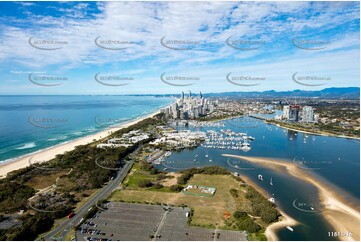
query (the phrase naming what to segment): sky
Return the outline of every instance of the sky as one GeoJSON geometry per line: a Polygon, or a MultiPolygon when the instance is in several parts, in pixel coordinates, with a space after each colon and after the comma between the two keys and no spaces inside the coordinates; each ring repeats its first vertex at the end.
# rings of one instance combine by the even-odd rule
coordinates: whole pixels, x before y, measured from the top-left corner
{"type": "Polygon", "coordinates": [[[209,93],[213,92],[260,91],[273,90],[280,91],[297,90],[319,90],[330,87],[360,87],[360,2],[212,2],[0,2],[0,95],[64,95],[89,94],[94,95],[113,94],[157,94],[178,93],[185,91],[209,93]]]}

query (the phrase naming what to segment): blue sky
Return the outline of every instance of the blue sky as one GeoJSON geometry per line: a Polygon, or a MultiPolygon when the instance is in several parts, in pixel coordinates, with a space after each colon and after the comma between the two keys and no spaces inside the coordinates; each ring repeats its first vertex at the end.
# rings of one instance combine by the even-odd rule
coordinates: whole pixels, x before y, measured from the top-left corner
{"type": "Polygon", "coordinates": [[[271,90],[283,91],[299,89],[306,90],[317,90],[329,87],[342,87],[359,86],[360,80],[360,36],[359,2],[94,2],[0,2],[0,94],[113,94],[178,93],[189,90],[196,92],[258,91],[271,90]],[[47,81],[35,79],[42,76],[60,78],[63,80],[47,81]],[[312,80],[296,79],[301,80],[302,84],[296,83],[293,79],[312,76],[312,80]],[[105,40],[110,40],[118,44],[106,45],[105,40]],[[174,80],[174,76],[191,80],[174,80]],[[62,43],[54,45],[46,42],[57,41],[62,43]],[[178,41],[189,41],[185,46],[178,41]],[[172,39],[179,43],[172,44],[172,39]]]}

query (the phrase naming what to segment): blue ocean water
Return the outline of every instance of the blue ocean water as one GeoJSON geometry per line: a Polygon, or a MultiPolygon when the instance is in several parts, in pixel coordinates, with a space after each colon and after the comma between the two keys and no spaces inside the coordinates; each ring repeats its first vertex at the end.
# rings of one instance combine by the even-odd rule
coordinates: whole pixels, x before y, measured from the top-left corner
{"type": "Polygon", "coordinates": [[[280,240],[288,240],[292,241],[299,240],[339,240],[340,238],[332,237],[328,234],[334,230],[320,212],[329,205],[321,202],[316,188],[300,178],[293,177],[283,170],[275,170],[253,164],[244,160],[222,156],[222,154],[230,154],[251,157],[263,157],[283,160],[295,164],[324,184],[328,190],[337,194],[342,197],[345,203],[359,210],[360,196],[360,140],[314,135],[287,130],[253,118],[243,117],[224,121],[226,127],[203,127],[197,128],[180,126],[176,128],[204,131],[213,130],[218,132],[222,129],[229,129],[233,131],[246,133],[256,138],[251,143],[251,150],[247,152],[239,150],[211,149],[200,146],[194,149],[187,149],[174,152],[156,167],[161,170],[172,171],[178,171],[192,167],[219,166],[224,167],[230,171],[239,173],[241,177],[247,177],[260,187],[271,197],[275,198],[277,206],[300,223],[292,232],[285,228],[279,230],[277,234],[280,240]],[[258,174],[263,174],[264,182],[258,180],[258,174]],[[271,177],[273,186],[270,184],[271,177]]]}
{"type": "Polygon", "coordinates": [[[126,122],[135,118],[147,115],[172,102],[172,98],[166,97],[140,96],[0,96],[0,163],[11,159],[47,148],[62,143],[104,130],[108,127],[126,122]]]}

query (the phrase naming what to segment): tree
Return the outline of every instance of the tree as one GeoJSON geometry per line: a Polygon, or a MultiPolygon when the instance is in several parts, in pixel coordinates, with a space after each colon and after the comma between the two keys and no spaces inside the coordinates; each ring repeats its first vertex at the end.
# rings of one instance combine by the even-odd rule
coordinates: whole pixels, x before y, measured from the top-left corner
{"type": "Polygon", "coordinates": [[[153,183],[153,188],[158,189],[159,189],[163,188],[163,185],[159,183],[155,183],[154,185],[153,183]]]}
{"type": "Polygon", "coordinates": [[[153,186],[153,183],[149,180],[141,180],[138,182],[138,186],[144,188],[145,187],[149,187],[153,186]]]}
{"type": "Polygon", "coordinates": [[[245,212],[240,211],[236,211],[233,213],[233,217],[236,219],[240,219],[246,217],[247,217],[247,213],[245,212]]]}
{"type": "Polygon", "coordinates": [[[233,188],[231,188],[229,192],[230,192],[230,193],[234,198],[238,198],[238,190],[233,188]]]}
{"type": "Polygon", "coordinates": [[[170,188],[171,191],[178,192],[182,191],[183,187],[183,186],[176,184],[178,185],[171,185],[170,188]]]}

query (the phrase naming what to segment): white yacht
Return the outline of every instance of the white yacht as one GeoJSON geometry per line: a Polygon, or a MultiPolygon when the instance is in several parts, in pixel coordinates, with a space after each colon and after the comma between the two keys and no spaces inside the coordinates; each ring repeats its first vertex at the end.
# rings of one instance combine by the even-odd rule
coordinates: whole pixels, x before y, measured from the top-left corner
{"type": "Polygon", "coordinates": [[[244,141],[241,145],[243,146],[250,147],[250,144],[249,143],[245,141],[245,143],[244,141]]]}
{"type": "Polygon", "coordinates": [[[289,230],[293,232],[293,228],[289,226],[285,227],[289,230]]]}
{"type": "Polygon", "coordinates": [[[258,179],[261,181],[263,181],[263,177],[260,173],[258,176],[258,179]]]}
{"type": "Polygon", "coordinates": [[[248,136],[248,139],[251,140],[255,140],[255,138],[251,136],[248,136]]]}
{"type": "Polygon", "coordinates": [[[251,148],[248,146],[242,146],[240,149],[245,152],[249,151],[251,148]]]}
{"type": "Polygon", "coordinates": [[[244,151],[249,151],[251,148],[249,143],[247,142],[243,142],[241,145],[241,149],[244,151]]]}

